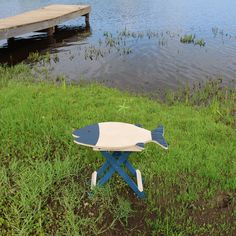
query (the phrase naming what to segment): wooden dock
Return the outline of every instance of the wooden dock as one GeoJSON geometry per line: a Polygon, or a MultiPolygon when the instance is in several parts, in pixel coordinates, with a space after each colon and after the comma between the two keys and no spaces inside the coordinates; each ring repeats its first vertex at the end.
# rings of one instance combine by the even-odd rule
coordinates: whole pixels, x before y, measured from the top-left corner
{"type": "Polygon", "coordinates": [[[17,36],[36,31],[45,30],[51,35],[55,32],[55,26],[59,24],[77,17],[81,16],[85,16],[85,20],[86,26],[89,26],[89,14],[92,8],[88,5],[50,5],[39,9],[27,12],[14,16],[2,19],[0,19],[0,39],[11,39],[17,36]]]}

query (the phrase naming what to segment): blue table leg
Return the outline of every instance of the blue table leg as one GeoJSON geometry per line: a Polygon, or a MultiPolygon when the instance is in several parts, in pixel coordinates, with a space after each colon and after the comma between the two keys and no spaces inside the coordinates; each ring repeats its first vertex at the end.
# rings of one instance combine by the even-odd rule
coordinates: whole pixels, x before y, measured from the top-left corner
{"type": "Polygon", "coordinates": [[[125,163],[125,165],[132,175],[136,177],[136,171],[129,161],[127,160],[125,163]]]}
{"type": "Polygon", "coordinates": [[[108,172],[98,181],[98,185],[102,185],[106,183],[112,176],[115,172],[115,169],[113,168],[112,167],[108,160],[113,159],[111,160],[115,160],[117,163],[117,165],[122,165],[127,159],[129,155],[124,155],[119,158],[120,159],[115,159],[117,158],[116,155],[111,154],[107,152],[102,152],[102,153],[107,160],[105,164],[103,165],[107,164],[110,168],[108,172]]]}
{"type": "Polygon", "coordinates": [[[121,167],[117,165],[117,163],[112,159],[110,159],[108,160],[111,165],[118,173],[124,180],[133,190],[139,197],[143,198],[145,196],[144,193],[145,192],[140,192],[137,186],[133,180],[129,177],[121,167]]]}
{"type": "Polygon", "coordinates": [[[112,176],[116,171],[132,189],[138,196],[142,198],[145,196],[144,192],[139,191],[138,187],[136,184],[122,168],[121,165],[124,165],[129,170],[132,175],[136,177],[136,171],[132,165],[128,160],[128,158],[130,154],[130,152],[115,152],[111,153],[107,152],[101,152],[104,157],[106,158],[106,162],[103,165],[98,171],[97,173],[98,177],[102,177],[101,176],[107,169],[108,171],[104,175],[98,182],[98,185],[102,185],[106,183],[112,176]]]}
{"type": "Polygon", "coordinates": [[[98,177],[99,177],[107,170],[110,165],[108,161],[106,161],[103,165],[97,172],[98,177]]]}

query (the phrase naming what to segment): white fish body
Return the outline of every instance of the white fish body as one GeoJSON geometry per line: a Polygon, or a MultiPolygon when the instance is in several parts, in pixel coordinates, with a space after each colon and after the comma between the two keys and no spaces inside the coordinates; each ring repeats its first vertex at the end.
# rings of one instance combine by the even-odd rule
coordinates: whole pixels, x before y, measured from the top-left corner
{"type": "Polygon", "coordinates": [[[151,133],[150,131],[131,124],[116,122],[106,122],[104,123],[99,123],[99,129],[100,133],[98,141],[96,145],[96,148],[100,148],[102,149],[106,148],[113,149],[123,149],[133,147],[137,145],[135,144],[142,143],[147,143],[151,141],[152,141],[151,133]]]}
{"type": "Polygon", "coordinates": [[[154,142],[158,144],[162,147],[166,149],[168,148],[167,144],[163,138],[164,132],[163,126],[161,126],[154,131],[150,131],[140,127],[136,125],[126,123],[118,122],[105,122],[85,127],[79,130],[75,130],[73,133],[75,140],[74,141],[78,144],[93,147],[94,150],[107,151],[142,151],[144,148],[144,144],[150,142],[154,142]]]}

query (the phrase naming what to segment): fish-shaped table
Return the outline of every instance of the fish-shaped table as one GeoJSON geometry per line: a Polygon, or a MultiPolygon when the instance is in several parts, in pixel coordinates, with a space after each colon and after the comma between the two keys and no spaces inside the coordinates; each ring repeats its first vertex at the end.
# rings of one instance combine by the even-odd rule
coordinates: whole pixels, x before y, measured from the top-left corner
{"type": "Polygon", "coordinates": [[[96,151],[100,151],[106,159],[106,161],[102,167],[98,171],[94,171],[92,175],[91,188],[93,188],[97,185],[103,185],[111,178],[114,172],[118,172],[120,175],[134,191],[139,197],[144,197],[143,186],[143,182],[140,171],[135,169],[128,160],[128,158],[131,152],[138,152],[144,150],[145,145],[146,143],[153,142],[159,145],[164,149],[168,149],[168,146],[164,138],[164,128],[162,125],[152,131],[147,130],[141,127],[141,125],[137,125],[119,122],[105,122],[87,126],[73,132],[74,142],[80,145],[91,147],[96,151]],[[123,169],[123,164],[130,171],[131,175],[137,178],[137,185],[123,169]],[[99,181],[97,182],[97,177],[101,177],[99,181]]]}

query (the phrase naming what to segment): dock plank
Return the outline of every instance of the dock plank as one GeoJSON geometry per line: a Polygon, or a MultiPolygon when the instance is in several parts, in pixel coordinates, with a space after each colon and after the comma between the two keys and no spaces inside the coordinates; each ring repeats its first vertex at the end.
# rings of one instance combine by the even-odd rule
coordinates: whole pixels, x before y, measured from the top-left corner
{"type": "Polygon", "coordinates": [[[91,9],[90,5],[62,5],[54,4],[56,5],[51,5],[35,10],[23,13],[18,15],[5,18],[0,20],[0,40],[18,36],[23,34],[45,29],[52,27],[64,22],[80,16],[83,16],[90,13],[91,9]]]}

